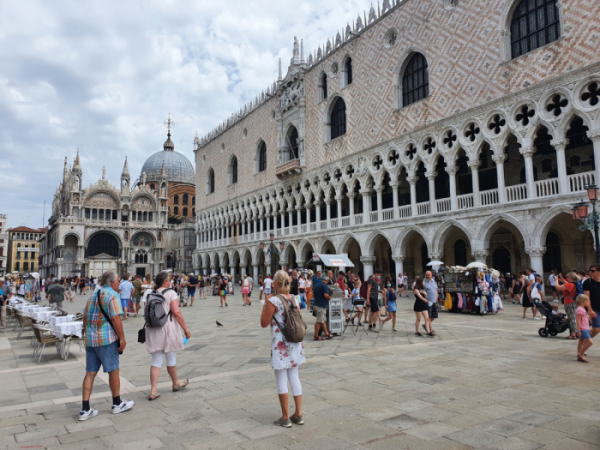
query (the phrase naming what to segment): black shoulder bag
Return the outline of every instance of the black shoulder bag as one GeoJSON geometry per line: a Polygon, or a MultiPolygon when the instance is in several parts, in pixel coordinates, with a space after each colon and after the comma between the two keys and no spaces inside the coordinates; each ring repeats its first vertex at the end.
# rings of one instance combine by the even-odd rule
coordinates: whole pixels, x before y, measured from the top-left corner
{"type": "MultiPolygon", "coordinates": [[[[120,339],[118,336],[111,319],[105,311],[103,307],[102,306],[99,296],[100,296],[100,291],[98,291],[97,296],[97,302],[100,309],[107,322],[109,323],[117,337],[116,341],[117,343],[117,347],[120,348],[120,339]]],[[[118,351],[119,355],[122,355],[123,353],[122,351],[118,351]]]]}

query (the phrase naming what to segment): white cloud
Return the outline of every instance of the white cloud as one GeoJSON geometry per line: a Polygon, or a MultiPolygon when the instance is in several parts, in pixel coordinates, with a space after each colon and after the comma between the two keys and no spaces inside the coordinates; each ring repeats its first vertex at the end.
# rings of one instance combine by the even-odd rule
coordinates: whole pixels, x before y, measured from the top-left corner
{"type": "Polygon", "coordinates": [[[78,147],[81,155],[86,186],[100,177],[102,166],[106,165],[109,179],[118,182],[124,158],[128,154],[131,174],[137,174],[146,158],[161,148],[166,136],[162,122],[170,112],[176,123],[173,137],[177,149],[193,161],[193,140],[196,130],[203,135],[270,85],[277,77],[277,61],[280,56],[285,67],[290,58],[294,35],[304,39],[307,53],[323,43],[370,5],[368,0],[249,1],[245,0],[211,1],[147,0],[89,2],[21,0],[17,2],[3,2],[0,17],[0,141],[0,156],[5,170],[0,182],[1,212],[9,214],[9,227],[30,221],[32,226],[42,226],[42,202],[50,204],[61,177],[64,157],[72,161],[78,147]]]}

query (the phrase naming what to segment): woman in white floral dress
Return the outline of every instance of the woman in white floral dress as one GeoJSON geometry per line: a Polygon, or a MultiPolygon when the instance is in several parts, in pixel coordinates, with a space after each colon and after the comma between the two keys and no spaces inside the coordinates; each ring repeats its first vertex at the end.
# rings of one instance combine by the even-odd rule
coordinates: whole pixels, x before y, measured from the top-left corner
{"type": "Polygon", "coordinates": [[[261,316],[261,326],[265,328],[270,325],[271,333],[271,365],[274,370],[277,383],[279,399],[283,415],[274,424],[290,428],[293,422],[299,425],[304,425],[302,414],[302,390],[298,373],[299,365],[305,362],[304,343],[290,343],[285,340],[279,326],[285,327],[286,319],[284,313],[284,308],[280,297],[284,297],[293,302],[299,307],[295,297],[289,294],[291,281],[287,273],[283,271],[278,271],[273,279],[272,288],[277,295],[271,296],[264,304],[261,316]],[[295,413],[290,417],[288,410],[288,379],[291,386],[295,404],[295,413]]]}

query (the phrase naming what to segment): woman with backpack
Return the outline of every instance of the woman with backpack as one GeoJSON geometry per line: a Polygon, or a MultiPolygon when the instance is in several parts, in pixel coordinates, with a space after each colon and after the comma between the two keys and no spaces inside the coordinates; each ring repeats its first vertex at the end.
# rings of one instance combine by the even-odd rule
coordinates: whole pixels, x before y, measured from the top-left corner
{"type": "Polygon", "coordinates": [[[569,320],[570,328],[570,335],[565,339],[577,340],[576,332],[577,330],[576,317],[576,312],[577,306],[576,301],[577,293],[577,289],[576,285],[579,280],[579,276],[574,272],[571,272],[566,275],[566,281],[560,273],[556,279],[556,289],[561,292],[562,291],[565,311],[569,320]]]}
{"type": "Polygon", "coordinates": [[[178,296],[170,287],[171,283],[170,275],[166,272],[160,272],[155,279],[156,290],[151,293],[148,298],[149,307],[155,302],[157,294],[164,298],[162,305],[167,318],[162,326],[154,327],[147,323],[145,329],[145,346],[147,351],[152,357],[152,363],[150,371],[151,391],[148,400],[152,401],[161,396],[156,392],[163,361],[166,357],[167,370],[172,382],[172,392],[177,392],[188,385],[189,379],[179,380],[177,375],[176,354],[184,349],[181,328],[188,340],[191,336],[178,305],[178,296]]]}
{"type": "Polygon", "coordinates": [[[385,320],[381,321],[380,329],[383,329],[384,324],[392,319],[392,331],[395,332],[397,331],[396,327],[397,297],[393,287],[391,277],[390,277],[383,292],[385,293],[385,301],[387,308],[388,316],[385,320]]]}
{"type": "Polygon", "coordinates": [[[276,272],[272,285],[275,295],[270,296],[264,303],[261,318],[261,328],[271,327],[271,365],[274,370],[277,384],[279,400],[282,412],[282,417],[275,421],[273,424],[288,428],[292,427],[292,422],[299,425],[304,425],[302,413],[302,389],[298,373],[299,365],[306,361],[303,342],[290,342],[284,337],[283,330],[287,321],[282,298],[294,304],[299,314],[299,305],[295,297],[290,294],[291,280],[287,273],[281,270],[276,272]],[[290,417],[288,410],[288,379],[291,386],[295,404],[295,413],[290,417]]]}
{"type": "Polygon", "coordinates": [[[224,304],[226,308],[227,306],[227,298],[226,298],[228,291],[228,284],[227,280],[225,276],[222,276],[220,281],[219,283],[218,290],[220,297],[221,308],[224,304]]]}

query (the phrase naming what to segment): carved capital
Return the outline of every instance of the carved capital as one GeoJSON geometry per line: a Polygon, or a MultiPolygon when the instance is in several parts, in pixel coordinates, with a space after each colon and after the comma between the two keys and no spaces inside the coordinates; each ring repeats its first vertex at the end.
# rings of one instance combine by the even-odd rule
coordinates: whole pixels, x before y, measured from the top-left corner
{"type": "Polygon", "coordinates": [[[471,160],[467,162],[468,167],[472,169],[478,169],[481,164],[481,161],[479,160],[471,160]]]}
{"type": "Polygon", "coordinates": [[[531,158],[535,152],[535,148],[533,147],[528,147],[526,148],[522,148],[520,151],[522,155],[526,158],[531,158]]]}
{"type": "Polygon", "coordinates": [[[239,269],[245,269],[247,268],[247,264],[245,263],[240,263],[239,267],[241,268],[239,269]]]}
{"type": "Polygon", "coordinates": [[[429,180],[435,180],[438,174],[437,171],[432,171],[434,172],[426,172],[426,178],[429,180]]]}
{"type": "Polygon", "coordinates": [[[436,253],[432,253],[430,254],[430,258],[433,260],[441,260],[443,257],[443,253],[438,252],[436,253]]]}
{"type": "Polygon", "coordinates": [[[506,156],[504,155],[493,155],[492,158],[495,164],[502,164],[505,162],[506,158],[506,156]]]}
{"type": "Polygon", "coordinates": [[[600,142],[600,130],[593,130],[587,132],[587,136],[595,143],[596,143],[600,142]]]}
{"type": "Polygon", "coordinates": [[[357,195],[353,192],[349,192],[347,196],[350,200],[353,200],[356,196],[357,195]]]}
{"type": "Polygon", "coordinates": [[[382,193],[384,189],[384,186],[380,184],[376,186],[374,187],[376,188],[374,188],[377,193],[382,193]]]}
{"type": "Polygon", "coordinates": [[[452,165],[453,166],[447,166],[445,169],[446,172],[450,175],[456,175],[458,169],[456,166],[452,165]]]}
{"type": "Polygon", "coordinates": [[[417,180],[417,177],[415,176],[408,176],[407,179],[408,183],[412,185],[416,184],[417,180]]]}
{"type": "Polygon", "coordinates": [[[393,256],[393,260],[396,262],[403,262],[405,258],[405,256],[393,256]]]}
{"type": "Polygon", "coordinates": [[[555,140],[551,140],[551,142],[550,142],[553,147],[555,147],[555,150],[560,151],[564,151],[566,146],[567,146],[568,142],[566,139],[557,139],[555,140]]]}
{"type": "Polygon", "coordinates": [[[484,250],[479,250],[481,251],[476,251],[472,252],[473,257],[478,261],[485,261],[487,257],[489,254],[489,252],[484,250]]]}
{"type": "Polygon", "coordinates": [[[546,250],[546,248],[542,247],[538,248],[526,248],[526,251],[530,257],[541,257],[545,254],[546,250]]]}
{"type": "Polygon", "coordinates": [[[371,264],[375,263],[376,259],[376,257],[374,256],[362,256],[361,255],[360,260],[363,264],[371,264]]]}

